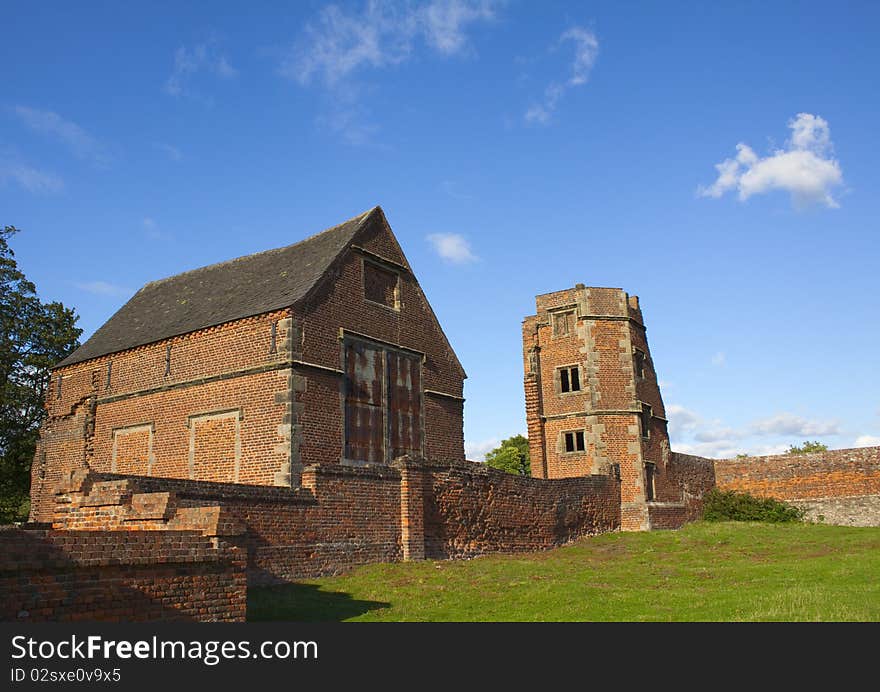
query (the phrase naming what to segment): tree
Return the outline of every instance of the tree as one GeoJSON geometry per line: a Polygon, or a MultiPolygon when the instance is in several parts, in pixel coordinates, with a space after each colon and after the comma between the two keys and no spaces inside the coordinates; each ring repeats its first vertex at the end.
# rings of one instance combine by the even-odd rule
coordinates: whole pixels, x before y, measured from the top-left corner
{"type": "Polygon", "coordinates": [[[516,435],[502,441],[499,446],[486,454],[485,463],[490,466],[514,474],[526,476],[531,476],[528,439],[522,435],[516,435]]]}
{"type": "Polygon", "coordinates": [[[57,302],[42,303],[37,296],[35,287],[18,267],[8,240],[19,230],[7,225],[0,233],[0,524],[26,519],[29,506],[30,471],[41,424],[46,414],[44,403],[51,368],[79,346],[78,338],[83,331],[74,325],[78,318],[74,311],[57,302]]]}
{"type": "Polygon", "coordinates": [[[817,441],[806,441],[800,446],[791,445],[787,453],[792,454],[802,454],[828,451],[828,446],[817,441]]]}

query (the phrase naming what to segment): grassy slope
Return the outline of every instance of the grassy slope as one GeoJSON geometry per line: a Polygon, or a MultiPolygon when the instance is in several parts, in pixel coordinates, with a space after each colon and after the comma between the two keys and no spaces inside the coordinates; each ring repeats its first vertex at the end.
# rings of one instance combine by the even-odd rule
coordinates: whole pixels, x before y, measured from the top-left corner
{"type": "Polygon", "coordinates": [[[249,620],[472,621],[676,621],[784,620],[880,621],[880,528],[853,528],[803,524],[777,525],[750,523],[696,523],[678,531],[612,534],[581,540],[564,548],[538,553],[490,556],[468,561],[433,561],[365,566],[340,577],[307,580],[295,585],[250,590],[249,620]]]}

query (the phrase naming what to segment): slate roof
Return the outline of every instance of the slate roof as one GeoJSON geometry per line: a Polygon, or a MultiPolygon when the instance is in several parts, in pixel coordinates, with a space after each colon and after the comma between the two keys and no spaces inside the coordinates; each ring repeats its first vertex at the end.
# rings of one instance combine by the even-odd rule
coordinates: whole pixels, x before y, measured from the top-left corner
{"type": "Polygon", "coordinates": [[[291,306],[306,296],[334,261],[372,217],[383,214],[379,206],[290,246],[261,252],[197,269],[146,284],[78,349],[55,367],[61,367],[223,323],[291,306]]]}

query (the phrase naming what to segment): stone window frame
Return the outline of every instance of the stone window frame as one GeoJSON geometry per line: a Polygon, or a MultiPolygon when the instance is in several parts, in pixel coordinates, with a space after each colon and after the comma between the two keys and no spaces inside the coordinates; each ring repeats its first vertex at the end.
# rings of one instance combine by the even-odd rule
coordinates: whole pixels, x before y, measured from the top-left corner
{"type": "Polygon", "coordinates": [[[235,418],[234,464],[233,477],[232,483],[239,483],[239,477],[242,452],[241,429],[241,422],[244,417],[242,408],[232,408],[195,413],[188,416],[186,425],[189,431],[188,452],[188,475],[190,480],[194,480],[195,446],[195,433],[198,422],[226,418],[235,418]]]}
{"type": "MultiPolygon", "coordinates": [[[[583,393],[583,374],[584,370],[580,362],[558,365],[554,369],[554,390],[556,395],[560,397],[565,397],[575,395],[579,395],[583,393]],[[577,369],[578,377],[578,389],[570,389],[566,392],[562,392],[562,385],[561,370],[577,369]]],[[[569,373],[569,387],[571,387],[571,377],[569,373]]]]}
{"type": "Polygon", "coordinates": [[[645,496],[646,502],[657,502],[656,486],[657,465],[654,461],[647,461],[644,463],[645,485],[645,496]]]}
{"type": "Polygon", "coordinates": [[[378,261],[362,257],[361,260],[361,293],[365,302],[371,305],[378,306],[399,315],[401,309],[401,282],[400,271],[390,266],[378,261]],[[367,297],[366,286],[366,274],[368,265],[395,276],[394,297],[394,305],[392,306],[379,302],[373,300],[367,297]]]}
{"type": "Polygon", "coordinates": [[[559,431],[557,438],[557,454],[561,456],[572,456],[583,455],[587,454],[586,431],[583,427],[574,429],[563,430],[559,431]],[[567,450],[565,436],[569,434],[573,435],[573,444],[574,448],[571,452],[567,450]],[[578,434],[580,435],[583,449],[577,449],[578,434]]]}
{"type": "Polygon", "coordinates": [[[650,423],[653,418],[653,407],[645,402],[640,402],[641,406],[641,411],[639,414],[640,435],[642,440],[648,440],[651,438],[650,423]]]}
{"type": "Polygon", "coordinates": [[[642,380],[646,378],[648,360],[646,352],[638,348],[634,347],[633,350],[633,364],[634,376],[636,380],[642,380]],[[641,373],[637,365],[638,361],[640,361],[641,367],[641,373]]]}
{"type": "Polygon", "coordinates": [[[555,339],[570,338],[576,334],[576,328],[578,317],[577,305],[573,304],[558,307],[548,310],[549,319],[551,331],[551,339],[555,339]],[[572,314],[572,330],[561,333],[557,333],[557,321],[561,316],[572,314]]]}
{"type": "Polygon", "coordinates": [[[155,422],[146,422],[117,427],[111,430],[112,445],[111,446],[111,456],[110,473],[117,473],[117,441],[119,436],[123,435],[139,433],[146,430],[149,432],[148,439],[147,464],[146,476],[152,476],[152,472],[155,459],[154,454],[155,422]]]}

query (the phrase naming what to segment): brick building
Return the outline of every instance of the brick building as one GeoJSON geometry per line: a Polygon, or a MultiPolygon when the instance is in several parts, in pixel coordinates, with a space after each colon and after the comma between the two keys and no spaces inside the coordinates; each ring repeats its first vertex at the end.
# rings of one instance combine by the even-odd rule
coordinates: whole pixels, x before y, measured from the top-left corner
{"type": "Polygon", "coordinates": [[[650,528],[650,505],[681,501],[681,487],[666,474],[670,449],[664,408],[637,297],[615,288],[595,288],[578,284],[573,288],[536,296],[536,314],[525,318],[523,328],[526,412],[533,477],[565,478],[597,474],[615,475],[621,480],[621,529],[642,530],[650,528]]]}
{"type": "Polygon", "coordinates": [[[258,485],[298,487],[303,467],[310,464],[383,465],[404,454],[463,462],[463,371],[380,208],[375,208],[291,246],[227,261],[146,284],[80,348],[54,369],[47,399],[48,417],[43,426],[32,473],[32,521],[51,521],[55,488],[71,471],[84,468],[99,472],[258,485]]]}

